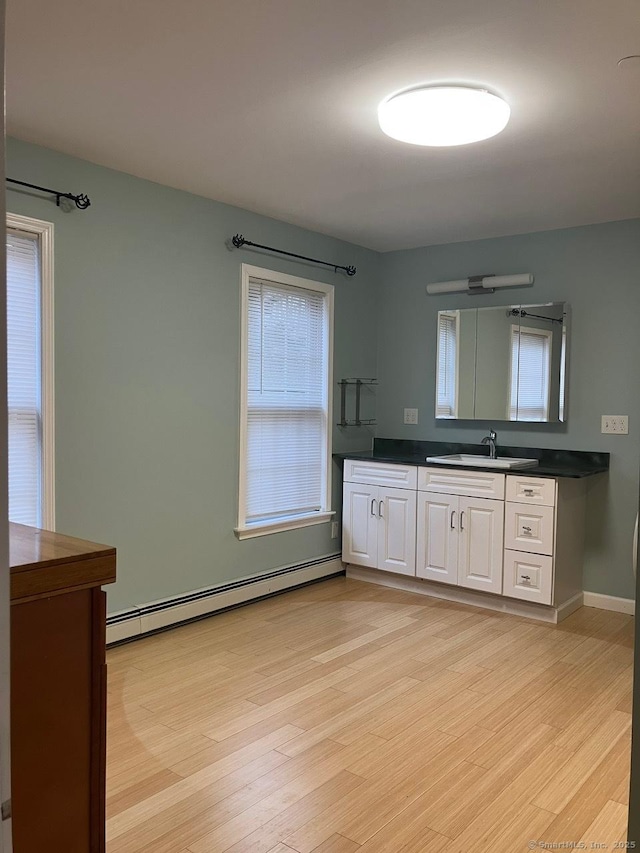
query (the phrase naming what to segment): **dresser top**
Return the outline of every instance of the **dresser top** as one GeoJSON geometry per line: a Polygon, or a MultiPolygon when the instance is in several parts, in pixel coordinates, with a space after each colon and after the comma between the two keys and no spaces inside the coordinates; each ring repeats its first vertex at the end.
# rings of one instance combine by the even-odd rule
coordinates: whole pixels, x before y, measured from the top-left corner
{"type": "Polygon", "coordinates": [[[9,523],[10,551],[11,597],[12,602],[32,599],[79,589],[84,589],[114,582],[116,578],[116,548],[25,525],[9,523]]]}

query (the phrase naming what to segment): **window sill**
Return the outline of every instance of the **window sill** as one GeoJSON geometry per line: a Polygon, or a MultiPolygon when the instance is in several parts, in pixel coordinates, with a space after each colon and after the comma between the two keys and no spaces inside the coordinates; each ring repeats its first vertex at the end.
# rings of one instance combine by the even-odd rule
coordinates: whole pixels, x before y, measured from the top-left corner
{"type": "Polygon", "coordinates": [[[308,515],[260,524],[256,524],[244,527],[236,527],[235,532],[238,539],[242,540],[296,529],[326,523],[335,515],[335,511],[326,511],[308,515]]]}

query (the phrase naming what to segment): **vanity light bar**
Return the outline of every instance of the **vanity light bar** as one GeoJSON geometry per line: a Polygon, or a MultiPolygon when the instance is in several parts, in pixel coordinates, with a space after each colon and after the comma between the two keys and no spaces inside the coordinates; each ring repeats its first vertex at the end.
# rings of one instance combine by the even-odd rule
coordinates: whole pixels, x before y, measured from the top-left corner
{"type": "Polygon", "coordinates": [[[432,283],[426,286],[427,294],[434,294],[460,292],[465,292],[469,295],[483,293],[493,293],[496,288],[523,286],[531,286],[534,282],[534,277],[531,273],[499,276],[492,275],[478,276],[472,276],[466,279],[432,283]]]}

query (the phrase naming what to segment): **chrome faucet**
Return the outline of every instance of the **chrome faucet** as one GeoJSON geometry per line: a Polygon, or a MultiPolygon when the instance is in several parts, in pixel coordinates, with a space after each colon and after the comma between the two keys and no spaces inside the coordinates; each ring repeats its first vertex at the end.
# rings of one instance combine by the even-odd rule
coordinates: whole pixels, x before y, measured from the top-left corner
{"type": "Polygon", "coordinates": [[[491,429],[489,435],[484,437],[481,442],[483,444],[489,444],[489,459],[497,459],[497,434],[495,430],[491,429]]]}

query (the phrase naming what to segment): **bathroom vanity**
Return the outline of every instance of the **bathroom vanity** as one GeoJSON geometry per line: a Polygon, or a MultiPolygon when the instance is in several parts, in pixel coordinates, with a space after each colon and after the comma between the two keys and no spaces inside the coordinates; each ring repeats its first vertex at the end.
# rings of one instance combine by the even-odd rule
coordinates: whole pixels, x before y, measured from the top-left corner
{"type": "Polygon", "coordinates": [[[349,576],[556,622],[582,605],[582,572],[587,478],[608,470],[609,454],[514,448],[503,448],[494,468],[485,456],[482,467],[425,461],[450,454],[486,454],[486,449],[475,446],[376,439],[373,452],[335,454],[343,463],[343,557],[349,576]],[[503,461],[511,457],[532,457],[538,462],[535,468],[505,470],[503,461]]]}

